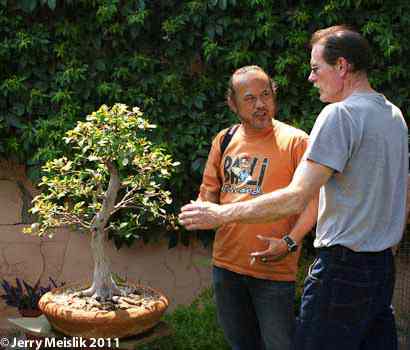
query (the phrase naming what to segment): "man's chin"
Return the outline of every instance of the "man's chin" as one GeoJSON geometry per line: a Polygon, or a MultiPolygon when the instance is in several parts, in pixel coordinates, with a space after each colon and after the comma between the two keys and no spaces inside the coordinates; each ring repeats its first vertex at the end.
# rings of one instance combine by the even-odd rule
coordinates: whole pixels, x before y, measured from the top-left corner
{"type": "Polygon", "coordinates": [[[256,129],[262,130],[272,126],[272,122],[270,121],[273,119],[267,119],[263,121],[256,121],[253,123],[253,127],[256,129]]]}
{"type": "Polygon", "coordinates": [[[325,103],[329,102],[324,94],[320,93],[319,98],[320,101],[324,103],[325,103]]]}

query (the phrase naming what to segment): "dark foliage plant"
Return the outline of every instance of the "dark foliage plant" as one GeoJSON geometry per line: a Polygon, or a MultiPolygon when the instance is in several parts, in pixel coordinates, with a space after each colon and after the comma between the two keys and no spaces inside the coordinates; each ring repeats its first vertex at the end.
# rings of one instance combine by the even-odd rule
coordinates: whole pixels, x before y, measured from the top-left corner
{"type": "Polygon", "coordinates": [[[21,310],[27,309],[38,310],[38,302],[42,295],[46,293],[55,288],[62,287],[65,283],[58,283],[49,276],[49,283],[45,286],[41,286],[38,282],[33,286],[26,282],[26,281],[16,277],[16,284],[14,285],[3,279],[1,285],[5,293],[0,296],[5,302],[9,306],[15,307],[21,310]]]}
{"type": "MultiPolygon", "coordinates": [[[[80,119],[103,104],[112,105],[117,102],[139,106],[158,127],[155,136],[181,165],[171,180],[170,188],[174,198],[173,205],[175,212],[196,195],[212,137],[221,129],[234,123],[237,119],[226,107],[224,96],[229,77],[237,67],[256,63],[269,72],[277,82],[279,107],[277,118],[309,132],[323,104],[318,100],[317,92],[307,80],[310,68],[308,41],[314,30],[336,24],[345,23],[359,30],[369,41],[373,50],[373,63],[370,75],[373,86],[396,104],[408,115],[410,92],[408,88],[410,55],[410,1],[354,0],[186,0],[127,1],[111,0],[0,0],[0,154],[25,162],[31,178],[40,178],[40,165],[65,153],[64,134],[80,119]]],[[[171,246],[179,239],[186,244],[189,236],[182,230],[178,235],[172,234],[171,246]]]]}

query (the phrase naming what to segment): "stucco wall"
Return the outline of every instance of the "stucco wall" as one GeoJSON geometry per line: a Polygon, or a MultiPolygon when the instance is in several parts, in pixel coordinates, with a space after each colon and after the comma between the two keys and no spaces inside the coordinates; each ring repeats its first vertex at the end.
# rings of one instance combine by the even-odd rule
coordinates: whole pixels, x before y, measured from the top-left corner
{"type": "MultiPolygon", "coordinates": [[[[36,194],[36,190],[24,175],[24,168],[8,161],[0,159],[0,277],[11,281],[16,277],[20,277],[33,284],[38,280],[46,282],[49,276],[66,283],[91,280],[93,267],[88,235],[70,231],[65,229],[58,230],[53,239],[33,237],[22,234],[22,229],[31,223],[32,219],[27,213],[32,197],[36,194]]],[[[170,310],[174,309],[179,304],[189,304],[198,294],[201,290],[210,285],[210,250],[203,248],[201,244],[192,244],[188,247],[180,246],[169,250],[165,241],[146,245],[139,243],[130,248],[124,247],[119,250],[115,249],[112,242],[106,242],[106,251],[112,263],[112,270],[121,276],[134,281],[139,281],[162,291],[170,298],[170,310]]],[[[0,300],[0,329],[8,327],[7,318],[16,314],[16,310],[7,306],[0,300]]]]}

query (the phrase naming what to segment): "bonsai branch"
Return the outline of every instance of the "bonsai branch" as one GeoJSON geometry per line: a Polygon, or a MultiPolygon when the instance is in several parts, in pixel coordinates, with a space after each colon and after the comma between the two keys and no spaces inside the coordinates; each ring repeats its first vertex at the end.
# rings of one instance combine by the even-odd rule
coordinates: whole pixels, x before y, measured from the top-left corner
{"type": "Polygon", "coordinates": [[[78,225],[84,228],[85,229],[89,230],[91,227],[90,223],[80,219],[77,215],[74,214],[61,211],[57,211],[55,215],[59,218],[58,219],[62,225],[78,225]]]}

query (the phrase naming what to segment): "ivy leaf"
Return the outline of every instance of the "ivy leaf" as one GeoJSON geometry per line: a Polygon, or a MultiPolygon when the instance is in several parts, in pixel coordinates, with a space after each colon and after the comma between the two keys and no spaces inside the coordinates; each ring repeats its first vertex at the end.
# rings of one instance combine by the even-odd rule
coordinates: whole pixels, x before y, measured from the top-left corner
{"type": "Polygon", "coordinates": [[[192,162],[191,167],[192,171],[195,172],[201,173],[205,165],[206,160],[203,158],[198,158],[192,162]]]}
{"type": "Polygon", "coordinates": [[[19,118],[14,115],[9,115],[6,117],[6,121],[8,124],[9,125],[16,128],[21,129],[25,126],[24,125],[20,120],[19,118]]]}
{"type": "Polygon", "coordinates": [[[56,0],[48,0],[48,5],[51,10],[55,10],[56,6],[56,0]]]}
{"type": "Polygon", "coordinates": [[[18,103],[14,106],[13,111],[17,116],[21,117],[25,112],[25,108],[24,104],[20,103],[18,103]]]}
{"type": "Polygon", "coordinates": [[[210,7],[215,7],[217,5],[218,1],[219,0],[209,0],[208,3],[210,7]]]}
{"type": "Polygon", "coordinates": [[[145,1],[143,0],[139,0],[139,2],[138,7],[140,11],[146,10],[145,9],[146,5],[145,6],[145,1]]]}
{"type": "Polygon", "coordinates": [[[23,11],[27,13],[31,13],[33,12],[37,5],[37,0],[21,0],[20,2],[20,6],[23,11]]]}
{"type": "Polygon", "coordinates": [[[203,109],[203,103],[202,99],[198,98],[195,98],[194,102],[195,106],[199,109],[203,109]]]}
{"type": "Polygon", "coordinates": [[[219,6],[221,10],[226,10],[227,8],[227,0],[219,0],[219,6]]]}

